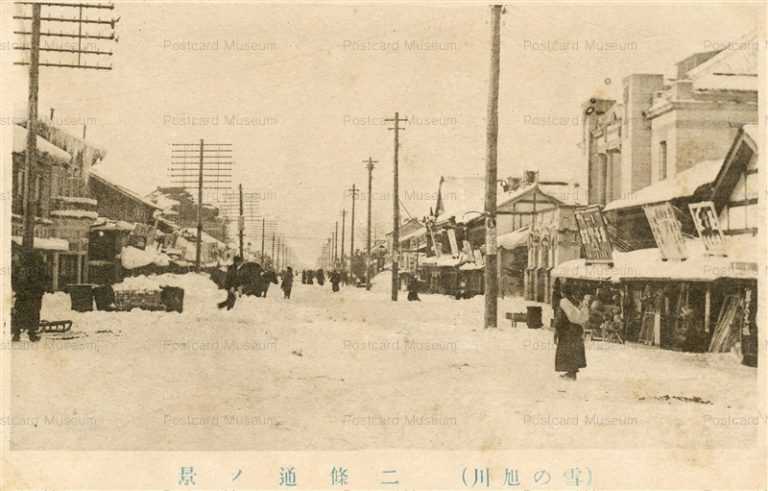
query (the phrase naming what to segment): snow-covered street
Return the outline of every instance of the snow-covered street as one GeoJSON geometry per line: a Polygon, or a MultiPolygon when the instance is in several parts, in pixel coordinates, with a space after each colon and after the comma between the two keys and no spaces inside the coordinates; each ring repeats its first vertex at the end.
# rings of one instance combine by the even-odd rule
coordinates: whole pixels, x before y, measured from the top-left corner
{"type": "Polygon", "coordinates": [[[503,313],[523,309],[522,301],[501,300],[499,329],[482,329],[482,297],[458,301],[446,296],[422,295],[423,302],[390,302],[387,278],[380,278],[371,292],[349,286],[332,295],[330,286],[304,285],[297,281],[291,301],[285,301],[274,284],[267,299],[242,298],[233,311],[220,311],[214,305],[225,296],[206,277],[191,275],[132,280],[186,287],[184,314],[145,311],[76,313],[69,311],[69,299],[63,294],[45,297],[43,319],[72,318],[75,327],[65,335],[47,335],[40,344],[14,343],[12,357],[12,449],[153,450],[333,450],[403,448],[456,449],[718,447],[752,447],[765,416],[757,411],[756,369],[741,366],[732,354],[685,354],[641,346],[587,342],[587,366],[576,383],[561,380],[553,370],[554,348],[551,329],[511,328],[503,313]]]}

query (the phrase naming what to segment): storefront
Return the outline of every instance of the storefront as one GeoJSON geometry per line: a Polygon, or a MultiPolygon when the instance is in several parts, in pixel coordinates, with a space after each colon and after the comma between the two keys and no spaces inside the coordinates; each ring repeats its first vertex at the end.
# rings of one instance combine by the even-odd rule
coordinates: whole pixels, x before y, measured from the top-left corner
{"type": "Polygon", "coordinates": [[[756,356],[757,324],[756,320],[758,260],[760,248],[756,237],[728,237],[727,248],[728,256],[710,256],[700,240],[685,241],[688,257],[685,261],[663,261],[659,249],[643,249],[624,253],[614,251],[612,264],[589,264],[585,259],[577,259],[561,264],[553,270],[553,276],[574,282],[581,295],[590,294],[596,297],[600,294],[621,313],[623,338],[628,341],[658,346],[665,349],[699,352],[711,351],[718,352],[729,351],[738,346],[745,355],[745,363],[752,363],[756,356]]]}

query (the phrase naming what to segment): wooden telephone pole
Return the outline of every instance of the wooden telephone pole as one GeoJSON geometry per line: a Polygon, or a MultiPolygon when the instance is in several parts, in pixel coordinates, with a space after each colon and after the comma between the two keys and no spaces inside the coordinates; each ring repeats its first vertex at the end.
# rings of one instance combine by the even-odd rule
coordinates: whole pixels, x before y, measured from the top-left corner
{"type": "Polygon", "coordinates": [[[13,64],[29,66],[29,74],[27,120],[27,134],[22,191],[23,195],[23,225],[22,248],[26,251],[31,251],[34,247],[34,201],[31,191],[31,182],[36,172],[37,135],[36,130],[38,115],[39,66],[81,69],[111,70],[111,65],[92,64],[83,60],[83,56],[91,57],[112,56],[113,52],[96,49],[83,49],[83,40],[102,41],[117,41],[114,29],[119,19],[86,19],[82,16],[88,9],[105,10],[114,10],[114,4],[83,4],[23,2],[14,5],[32,8],[30,15],[14,15],[13,19],[31,23],[20,30],[13,31],[16,35],[29,36],[29,44],[14,46],[15,50],[29,51],[29,61],[18,61],[13,64]],[[66,48],[41,47],[41,38],[52,38],[77,39],[77,47],[66,48]],[[59,17],[52,15],[42,16],[42,7],[58,9],[65,8],[77,9],[78,17],[59,17]],[[72,57],[67,63],[40,59],[40,52],[72,57]],[[61,32],[52,32],[50,27],[77,26],[77,31],[61,32]],[[89,26],[95,27],[97,31],[83,31],[89,26]],[[45,22],[48,30],[42,31],[42,22],[45,22]],[[103,26],[109,26],[108,34],[103,31],[103,26]]]}
{"type": "Polygon", "coordinates": [[[491,53],[489,94],[487,114],[487,145],[485,195],[485,204],[484,208],[486,236],[485,241],[486,249],[484,279],[485,283],[485,301],[484,324],[485,328],[497,328],[498,289],[496,209],[497,205],[497,167],[498,145],[498,115],[500,64],[500,21],[502,5],[492,5],[491,10],[491,53]]]}
{"type": "Polygon", "coordinates": [[[239,238],[239,245],[240,257],[245,261],[244,248],[244,216],[243,193],[242,184],[239,184],[239,216],[238,220],[239,238]]]}
{"type": "Polygon", "coordinates": [[[261,253],[260,255],[261,259],[260,263],[263,267],[265,266],[264,259],[265,234],[265,219],[263,216],[262,218],[261,242],[261,253]]]}
{"type": "Polygon", "coordinates": [[[350,244],[350,262],[354,257],[354,251],[355,229],[355,204],[359,190],[354,183],[351,190],[347,190],[351,193],[352,204],[351,221],[350,244]]]}
{"type": "Polygon", "coordinates": [[[346,215],[346,211],[344,208],[342,211],[342,231],[340,249],[341,254],[340,258],[341,266],[342,270],[346,270],[344,250],[345,244],[345,231],[346,215]]]}
{"type": "Polygon", "coordinates": [[[335,268],[338,261],[338,219],[335,223],[335,229],[333,237],[333,262],[334,268],[335,268]]]}
{"type": "Polygon", "coordinates": [[[217,144],[205,143],[204,139],[200,139],[199,144],[188,143],[172,144],[170,174],[174,183],[186,188],[193,186],[197,188],[198,203],[197,210],[197,238],[195,268],[196,272],[200,272],[202,235],[203,229],[202,218],[203,190],[225,190],[230,188],[223,186],[231,181],[232,153],[232,144],[217,144]],[[205,182],[213,180],[213,185],[206,185],[205,182]]]}
{"type": "Polygon", "coordinates": [[[388,129],[394,131],[394,156],[393,179],[393,226],[392,263],[391,270],[392,275],[391,296],[392,301],[398,301],[399,279],[399,220],[399,172],[398,168],[399,160],[399,132],[405,129],[400,127],[400,122],[407,122],[408,118],[399,118],[399,112],[396,112],[394,118],[388,118],[384,120],[390,122],[394,122],[394,127],[388,129]]]}
{"type": "Polygon", "coordinates": [[[370,278],[371,274],[370,268],[371,252],[371,237],[372,193],[372,172],[374,168],[374,164],[378,163],[378,161],[374,161],[370,155],[367,160],[363,161],[366,165],[366,169],[368,170],[368,187],[367,210],[367,229],[366,252],[366,290],[370,290],[371,286],[370,278]]]}

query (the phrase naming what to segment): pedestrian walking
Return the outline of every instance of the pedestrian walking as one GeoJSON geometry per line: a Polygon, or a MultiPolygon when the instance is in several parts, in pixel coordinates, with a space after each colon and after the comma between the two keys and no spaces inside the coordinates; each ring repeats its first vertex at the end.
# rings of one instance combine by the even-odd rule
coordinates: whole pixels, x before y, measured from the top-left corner
{"type": "Polygon", "coordinates": [[[262,296],[266,298],[270,284],[277,284],[278,282],[277,275],[271,267],[269,267],[262,273],[262,296]]]}
{"type": "Polygon", "coordinates": [[[217,304],[218,308],[221,309],[225,308],[230,311],[234,306],[237,298],[236,294],[241,285],[240,271],[242,264],[242,260],[240,256],[235,256],[233,259],[233,264],[229,266],[225,280],[225,288],[227,291],[227,298],[223,301],[217,304]]]}
{"type": "Polygon", "coordinates": [[[12,330],[12,342],[20,341],[21,330],[26,330],[30,341],[35,342],[40,340],[38,333],[42,300],[49,277],[45,263],[40,252],[34,251],[20,251],[12,266],[12,289],[15,296],[14,305],[14,314],[11,320],[12,330]]]}
{"type": "Polygon", "coordinates": [[[577,299],[573,286],[568,280],[564,279],[560,281],[560,290],[557,294],[561,299],[555,310],[555,333],[557,346],[555,360],[555,371],[560,372],[565,372],[561,377],[571,380],[576,380],[579,369],[586,367],[586,358],[583,337],[583,326],[589,321],[589,307],[591,300],[591,296],[587,294],[581,304],[577,299]]]}
{"type": "Polygon", "coordinates": [[[415,275],[410,275],[408,282],[408,290],[407,301],[420,301],[418,294],[418,281],[415,275]]]}
{"type": "Polygon", "coordinates": [[[322,268],[317,270],[317,280],[319,285],[322,286],[324,285],[325,277],[325,273],[322,268]]]}
{"type": "Polygon", "coordinates": [[[338,292],[339,290],[339,284],[341,281],[341,276],[338,271],[334,270],[331,275],[330,279],[332,286],[332,291],[334,292],[338,292]]]}
{"type": "Polygon", "coordinates": [[[290,299],[293,281],[293,269],[289,266],[282,276],[282,282],[281,287],[284,293],[284,299],[290,299]]]}

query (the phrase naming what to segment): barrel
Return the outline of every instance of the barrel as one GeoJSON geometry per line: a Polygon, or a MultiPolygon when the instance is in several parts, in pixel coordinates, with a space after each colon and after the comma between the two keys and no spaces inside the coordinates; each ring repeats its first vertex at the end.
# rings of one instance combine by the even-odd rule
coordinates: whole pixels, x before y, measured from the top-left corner
{"type": "Polygon", "coordinates": [[[71,309],[78,312],[87,312],[93,310],[93,286],[90,284],[72,284],[68,286],[71,302],[71,309]]]}
{"type": "Polygon", "coordinates": [[[542,306],[527,306],[527,324],[529,329],[537,329],[542,327],[542,306]]]}
{"type": "Polygon", "coordinates": [[[163,286],[161,289],[161,298],[167,312],[183,312],[184,289],[179,287],[163,286]]]}
{"type": "Polygon", "coordinates": [[[111,285],[105,285],[101,286],[93,287],[93,294],[97,310],[102,311],[106,311],[113,310],[113,306],[115,299],[114,292],[111,285]]]}

